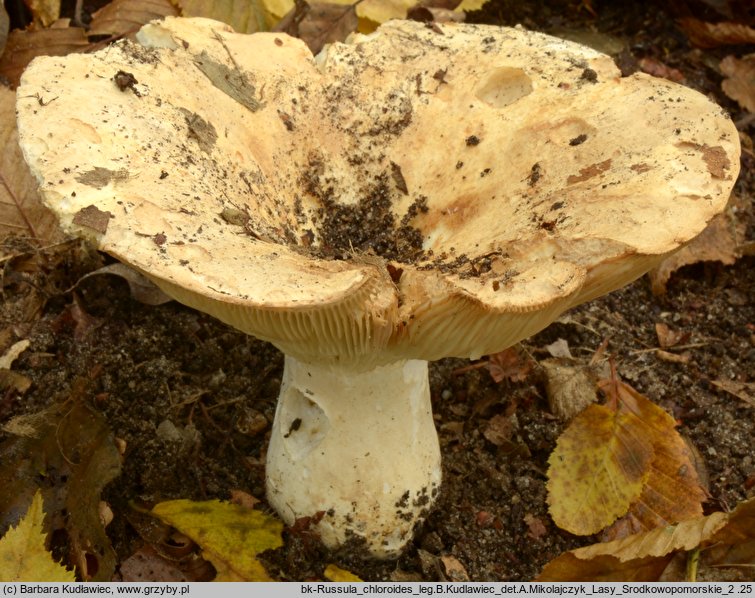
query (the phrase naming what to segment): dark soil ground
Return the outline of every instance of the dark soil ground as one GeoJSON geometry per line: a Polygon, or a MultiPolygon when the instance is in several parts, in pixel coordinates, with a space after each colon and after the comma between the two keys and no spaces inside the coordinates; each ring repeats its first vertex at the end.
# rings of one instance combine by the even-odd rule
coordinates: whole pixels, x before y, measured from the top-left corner
{"type": "MultiPolygon", "coordinates": [[[[75,243],[6,262],[0,311],[0,327],[32,342],[12,368],[33,380],[28,392],[0,395],[0,423],[76,394],[103,413],[115,436],[126,442],[122,473],[103,493],[115,516],[107,529],[121,562],[144,543],[129,521],[132,501],[147,504],[171,498],[228,498],[231,490],[241,489],[264,501],[264,456],[282,370],[282,355],[274,348],[174,302],[151,308],[132,299],[124,281],[107,275],[87,279],[73,292],[68,290],[85,273],[109,261],[75,243]]],[[[523,381],[495,383],[485,367],[455,374],[468,361],[444,360],[431,365],[431,391],[443,455],[444,483],[436,507],[401,559],[385,562],[363,562],[344,554],[328,554],[306,530],[286,533],[286,546],[265,557],[272,574],[286,580],[321,578],[324,566],[334,562],[368,580],[442,580],[445,569],[438,557],[454,555],[472,580],[532,580],[547,561],[567,550],[598,540],[574,536],[557,528],[549,517],[546,499],[547,460],[566,424],[550,412],[542,372],[537,364],[523,381]],[[502,413],[509,419],[508,441],[495,444],[483,435],[493,417],[502,413]]],[[[518,348],[522,359],[540,360],[548,356],[545,345],[565,338],[574,356],[587,362],[605,339],[623,379],[671,413],[679,422],[679,430],[697,450],[708,481],[706,512],[727,510],[755,492],[755,411],[747,403],[711,384],[715,381],[753,382],[755,364],[754,258],[742,257],[732,267],[710,262],[688,266],[674,273],[664,298],[653,296],[647,279],[572,311],[518,348]],[[686,362],[660,359],[656,351],[658,322],[684,334],[686,362]]],[[[716,98],[750,136],[753,121],[719,90],[721,77],[713,67],[732,48],[703,51],[691,48],[671,15],[656,3],[592,2],[492,2],[483,12],[472,14],[468,20],[560,32],[598,31],[610,35],[623,69],[631,73],[640,58],[650,57],[682,72],[688,84],[716,98]]],[[[739,214],[752,240],[753,156],[746,151],[737,193],[746,200],[739,214]]]]}

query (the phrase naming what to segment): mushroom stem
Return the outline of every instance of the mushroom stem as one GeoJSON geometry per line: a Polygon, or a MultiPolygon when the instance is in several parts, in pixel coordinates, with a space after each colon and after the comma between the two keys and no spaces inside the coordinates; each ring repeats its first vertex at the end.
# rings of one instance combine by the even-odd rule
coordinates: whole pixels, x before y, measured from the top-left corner
{"type": "Polygon", "coordinates": [[[322,540],[329,547],[341,546],[349,539],[362,539],[373,556],[380,558],[396,556],[411,537],[415,525],[424,519],[438,492],[441,479],[440,450],[431,410],[427,361],[403,360],[367,371],[358,371],[343,365],[307,363],[286,355],[283,380],[267,457],[267,493],[269,502],[289,525],[300,517],[314,517],[322,540]]]}

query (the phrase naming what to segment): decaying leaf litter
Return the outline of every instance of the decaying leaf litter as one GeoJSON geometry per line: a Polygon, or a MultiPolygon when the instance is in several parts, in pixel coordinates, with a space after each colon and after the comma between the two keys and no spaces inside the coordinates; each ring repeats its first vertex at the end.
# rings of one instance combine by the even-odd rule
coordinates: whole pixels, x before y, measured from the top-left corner
{"type": "MultiPolygon", "coordinates": [[[[116,514],[126,512],[127,484],[136,482],[143,499],[227,497],[231,488],[243,487],[259,498],[263,495],[259,476],[262,460],[243,459],[261,448],[249,450],[270,419],[272,403],[248,413],[249,404],[240,400],[246,391],[243,375],[227,365],[217,344],[241,351],[243,368],[253,360],[264,375],[258,396],[274,402],[278,362],[271,349],[258,346],[196,314],[187,314],[176,306],[163,306],[183,324],[175,331],[142,315],[143,336],[127,334],[132,347],[157,333],[157,344],[126,371],[115,374],[105,365],[93,367],[106,350],[98,335],[109,332],[123,315],[96,292],[98,288],[112,288],[106,280],[83,282],[77,298],[30,293],[23,276],[6,279],[8,306],[36,315],[43,308],[47,318],[58,321],[54,337],[32,349],[35,359],[54,363],[62,352],[57,344],[90,337],[89,347],[76,346],[82,361],[75,367],[95,384],[88,392],[115,422],[114,433],[126,444],[125,474],[110,486],[122,493],[120,509],[115,498],[109,500],[116,514]],[[114,410],[127,418],[125,407],[146,399],[139,391],[152,391],[141,433],[154,444],[172,444],[177,457],[174,468],[163,463],[178,485],[159,480],[140,463],[144,442],[133,443],[139,425],[118,423],[114,410]],[[226,472],[201,454],[219,440],[218,452],[246,462],[248,479],[226,472]],[[186,346],[186,337],[193,342],[210,342],[178,360],[170,350],[186,346]],[[199,484],[179,468],[200,464],[199,484]],[[237,426],[245,433],[228,440],[222,431],[237,426]],[[113,376],[132,384],[127,392],[121,392],[113,376]],[[177,415],[164,418],[168,404],[177,405],[177,415]],[[118,427],[134,431],[125,440],[118,432],[118,427]],[[235,391],[225,392],[229,377],[236,382],[235,391]],[[24,293],[34,308],[18,304],[24,293]],[[168,373],[167,384],[155,378],[168,373]],[[41,358],[36,353],[51,353],[53,357],[41,358]],[[185,325],[189,315],[195,324],[185,325]]],[[[751,414],[731,392],[714,390],[730,384],[748,385],[747,372],[752,370],[752,311],[747,299],[753,283],[744,257],[727,270],[696,265],[671,279],[666,299],[653,299],[642,283],[562,318],[562,322],[529,341],[521,350],[537,359],[548,354],[542,349],[560,337],[567,339],[572,351],[585,363],[608,336],[610,353],[618,357],[620,375],[670,411],[687,430],[708,466],[713,501],[706,505],[706,512],[730,509],[752,489],[751,414]],[[658,322],[691,336],[678,348],[664,347],[670,355],[690,353],[686,363],[664,360],[657,350],[664,346],[655,333],[658,322]],[[732,434],[721,435],[725,423],[732,434]]],[[[418,572],[426,579],[448,574],[441,556],[454,555],[473,579],[532,578],[543,563],[577,542],[554,527],[545,510],[545,463],[564,424],[547,417],[545,384],[536,372],[521,382],[492,383],[483,369],[452,377],[450,371],[469,364],[448,362],[434,372],[433,389],[436,417],[444,450],[446,487],[440,506],[408,555],[396,566],[339,562],[366,578],[396,578],[418,572]],[[462,494],[453,474],[464,476],[464,484],[478,479],[473,491],[462,494]],[[496,457],[501,450],[518,454],[514,463],[496,457]],[[481,431],[506,420],[511,426],[496,425],[497,435],[481,431]]],[[[303,524],[289,533],[287,545],[271,562],[291,578],[320,574],[330,559],[317,560],[321,552],[303,524]]],[[[70,254],[24,260],[26,273],[36,274],[33,263],[72,265],[86,271],[97,258],[82,252],[78,263],[70,254]]],[[[109,528],[122,559],[135,544],[133,527],[117,516],[109,528]]],[[[35,383],[24,396],[32,408],[35,399],[45,401],[27,349],[16,362],[35,383]]],[[[542,9],[524,8],[518,19],[551,18],[542,9]]],[[[117,301],[139,320],[140,306],[129,302],[124,293],[117,301]]],[[[751,181],[743,177],[738,190],[744,198],[752,197],[751,181]]],[[[563,11],[562,18],[587,18],[574,7],[563,11]]],[[[746,200],[738,219],[750,223],[746,200]]],[[[700,86],[716,92],[715,79],[700,86]]],[[[18,412],[19,402],[10,400],[11,413],[18,412]]],[[[690,78],[701,74],[692,68],[690,78]]]]}

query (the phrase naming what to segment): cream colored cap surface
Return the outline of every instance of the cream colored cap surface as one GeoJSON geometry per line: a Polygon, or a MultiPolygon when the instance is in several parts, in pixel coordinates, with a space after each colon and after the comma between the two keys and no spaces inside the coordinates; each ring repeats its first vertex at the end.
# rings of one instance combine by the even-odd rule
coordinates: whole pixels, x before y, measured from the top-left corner
{"type": "Polygon", "coordinates": [[[609,57],[573,43],[525,30],[454,24],[427,26],[417,22],[391,21],[369,36],[354,35],[347,44],[333,44],[314,59],[301,41],[279,34],[238,35],[223,24],[203,19],[169,18],[143,27],[137,42],[121,41],[95,54],[36,59],[25,73],[18,94],[19,133],[25,156],[41,185],[42,195],[67,230],[95,238],[101,249],[145,272],[173,297],[274,344],[298,358],[373,365],[403,358],[473,357],[500,350],[544,327],[567,308],[628,283],[699,233],[725,205],[740,166],[737,131],[723,110],[692,89],[641,74],[623,78],[609,57]]]}

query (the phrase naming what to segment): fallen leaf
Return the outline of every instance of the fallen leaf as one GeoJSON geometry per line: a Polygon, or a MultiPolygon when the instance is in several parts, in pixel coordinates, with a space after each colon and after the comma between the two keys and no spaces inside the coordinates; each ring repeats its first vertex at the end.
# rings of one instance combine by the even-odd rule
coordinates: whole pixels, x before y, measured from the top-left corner
{"type": "Polygon", "coordinates": [[[0,369],[0,391],[4,394],[7,390],[11,389],[20,394],[24,394],[31,386],[33,380],[17,372],[0,369]]]}
{"type": "Polygon", "coordinates": [[[170,559],[161,554],[150,544],[142,547],[129,557],[122,561],[119,568],[119,581],[134,582],[192,582],[211,581],[215,574],[210,564],[202,558],[195,555],[190,555],[183,559],[170,559]]]}
{"type": "Polygon", "coordinates": [[[448,581],[453,582],[464,582],[470,580],[468,573],[460,561],[455,557],[451,555],[444,555],[439,557],[444,570],[445,575],[448,581]]]}
{"type": "Polygon", "coordinates": [[[524,521],[528,527],[528,531],[527,535],[534,540],[538,540],[547,534],[547,528],[541,519],[528,513],[524,515],[524,521]]]}
{"type": "Polygon", "coordinates": [[[261,501],[249,493],[237,489],[233,489],[229,492],[231,497],[230,502],[248,509],[252,509],[261,502],[261,501]]]}
{"type": "Polygon", "coordinates": [[[547,359],[540,361],[538,365],[542,367],[546,378],[546,392],[551,412],[559,418],[569,421],[588,406],[597,400],[596,385],[596,377],[591,366],[583,365],[576,360],[560,359],[547,359]]]}
{"type": "Polygon", "coordinates": [[[333,582],[362,582],[363,580],[354,574],[333,564],[329,564],[324,571],[324,578],[333,582]]]}
{"type": "Polygon", "coordinates": [[[343,42],[352,33],[357,30],[358,22],[355,4],[347,5],[319,2],[307,3],[302,0],[298,0],[292,12],[285,16],[276,29],[287,33],[303,40],[313,54],[318,54],[326,43],[343,42]]]}
{"type": "Polygon", "coordinates": [[[618,392],[618,400],[630,410],[643,422],[646,437],[652,444],[653,456],[649,466],[649,474],[637,501],[632,503],[627,514],[604,532],[603,540],[612,540],[642,531],[646,531],[702,516],[703,512],[702,505],[706,498],[706,494],[699,481],[691,452],[684,440],[676,430],[676,422],[669,414],[628,385],[618,381],[617,385],[608,386],[618,392]]]}
{"type": "Polygon", "coordinates": [[[673,273],[678,269],[684,266],[705,261],[718,261],[726,265],[732,265],[740,256],[740,248],[746,232],[746,221],[736,214],[745,212],[747,208],[745,200],[736,194],[732,194],[725,212],[716,216],[700,234],[687,245],[664,260],[655,268],[649,272],[652,290],[655,295],[663,295],[666,291],[666,284],[673,273]]]}
{"type": "Polygon", "coordinates": [[[13,419],[13,426],[5,425],[5,431],[20,430],[24,435],[8,439],[0,447],[0,527],[18,520],[36,490],[39,478],[47,480],[42,490],[52,530],[60,533],[60,539],[65,541],[68,562],[74,564],[83,578],[98,581],[109,581],[115,568],[116,558],[102,524],[99,511],[100,494],[105,486],[120,473],[120,457],[104,418],[76,399],[44,411],[13,419]]]}
{"type": "Polygon", "coordinates": [[[33,21],[47,28],[60,17],[61,0],[25,0],[28,7],[32,14],[33,21]]]}
{"type": "Polygon", "coordinates": [[[29,347],[30,343],[29,339],[24,339],[15,343],[10,347],[6,351],[0,358],[0,369],[10,369],[14,361],[29,347]]]}
{"type": "MultiPolygon", "coordinates": [[[[76,52],[86,51],[90,45],[83,28],[66,26],[62,27],[54,26],[48,29],[40,29],[32,27],[26,30],[12,30],[8,37],[4,53],[0,57],[0,74],[6,77],[14,88],[18,86],[21,74],[32,59],[38,56],[46,55],[51,56],[61,56],[76,52]]],[[[40,102],[55,101],[50,98],[38,98],[40,102]]]]}
{"type": "Polygon", "coordinates": [[[742,23],[730,22],[709,23],[693,17],[686,17],[678,21],[683,30],[692,44],[701,48],[711,48],[723,45],[755,44],[755,29],[742,23]]]}
{"type": "Polygon", "coordinates": [[[253,33],[259,31],[267,31],[293,7],[293,0],[220,0],[209,2],[203,0],[177,0],[183,17],[202,17],[214,19],[228,24],[236,31],[240,33],[253,33]],[[282,8],[285,3],[286,7],[282,8]]]}
{"type": "Polygon", "coordinates": [[[56,218],[42,203],[37,191],[37,183],[23,158],[18,142],[18,135],[15,118],[16,93],[0,86],[0,146],[4,147],[0,161],[0,242],[12,234],[29,237],[40,244],[51,244],[62,240],[64,236],[58,227],[56,218]]]}
{"type": "Polygon", "coordinates": [[[687,341],[691,335],[687,332],[684,332],[672,330],[669,326],[664,323],[656,323],[655,328],[660,347],[666,349],[687,341]]]}
{"type": "Polygon", "coordinates": [[[517,426],[516,416],[508,416],[504,414],[500,414],[491,418],[483,431],[483,436],[493,444],[500,447],[509,443],[517,426]]]}
{"type": "Polygon", "coordinates": [[[461,0],[421,0],[415,3],[414,7],[420,6],[425,7],[437,9],[450,10],[455,10],[461,4],[461,0]]]}
{"type": "MultiPolygon", "coordinates": [[[[369,33],[375,30],[378,25],[392,19],[402,19],[406,17],[407,11],[416,4],[416,0],[364,0],[356,6],[356,13],[359,19],[359,31],[363,33],[369,33]]],[[[265,0],[265,7],[276,22],[281,19],[294,8],[294,0],[265,0]]],[[[461,11],[479,10],[487,0],[463,0],[456,10],[461,11]]],[[[349,5],[355,4],[355,0],[334,0],[334,4],[349,5]]]]}
{"type": "Polygon", "coordinates": [[[621,38],[604,32],[596,31],[592,28],[582,29],[575,29],[573,25],[568,26],[554,26],[549,29],[550,34],[560,38],[569,40],[590,47],[599,52],[613,56],[617,56],[623,51],[627,52],[627,42],[621,38]]]}
{"type": "Polygon", "coordinates": [[[560,338],[552,343],[544,347],[553,358],[559,358],[574,359],[570,351],[568,343],[565,339],[560,338]]]}
{"type": "Polygon", "coordinates": [[[195,541],[202,549],[204,558],[210,561],[219,573],[214,581],[273,581],[255,556],[263,551],[280,547],[282,543],[283,524],[275,518],[260,511],[250,510],[240,506],[216,500],[197,502],[182,499],[159,503],[153,507],[152,514],[171,525],[195,541]]]}
{"type": "Polygon", "coordinates": [[[755,113],[755,54],[749,54],[740,59],[730,55],[724,58],[721,62],[719,66],[722,72],[726,77],[721,84],[722,89],[727,96],[739,103],[740,106],[751,113],[755,113]]]}
{"type": "Polygon", "coordinates": [[[7,349],[0,359],[0,391],[5,391],[9,389],[13,389],[21,394],[25,393],[31,385],[32,381],[25,376],[17,372],[10,371],[11,366],[21,353],[27,349],[30,344],[28,338],[15,343],[7,349]]]}
{"type": "Polygon", "coordinates": [[[461,2],[460,0],[422,0],[407,10],[405,18],[422,22],[433,22],[437,23],[450,22],[463,22],[465,18],[464,12],[455,10],[461,2]]]}
{"type": "Polygon", "coordinates": [[[75,283],[74,288],[78,287],[83,281],[91,277],[105,275],[115,275],[125,280],[128,285],[132,298],[144,304],[154,306],[163,304],[173,299],[167,295],[149,279],[136,270],[118,262],[102,267],[83,276],[75,283]]]}
{"type": "Polygon", "coordinates": [[[649,474],[649,467],[653,454],[652,443],[645,437],[646,429],[641,419],[620,404],[616,410],[603,405],[591,405],[574,418],[569,426],[558,439],[556,448],[549,458],[548,483],[548,502],[551,515],[557,526],[574,534],[585,535],[596,533],[627,513],[629,506],[639,498],[649,474]]]}
{"type": "Polygon", "coordinates": [[[655,355],[660,359],[667,362],[681,364],[686,364],[690,362],[691,356],[690,352],[685,352],[678,354],[672,353],[659,349],[655,350],[655,355]]]}
{"type": "Polygon", "coordinates": [[[0,55],[3,53],[7,40],[9,29],[10,24],[10,20],[7,12],[5,8],[4,3],[0,3],[0,55]]]}
{"type": "Polygon", "coordinates": [[[493,380],[498,383],[502,382],[505,379],[515,382],[520,382],[525,380],[531,371],[532,366],[530,361],[521,359],[517,351],[513,346],[503,351],[488,356],[488,369],[493,380]]]}
{"type": "Polygon", "coordinates": [[[750,406],[755,407],[755,382],[751,382],[747,383],[743,382],[738,382],[730,380],[715,380],[710,382],[715,386],[736,397],[743,401],[750,406]]]}
{"type": "Polygon", "coordinates": [[[664,78],[671,81],[679,83],[683,83],[685,80],[684,74],[677,69],[670,67],[663,63],[651,57],[644,57],[639,59],[638,64],[639,68],[645,73],[652,75],[652,76],[664,78]]]}
{"type": "MultiPolygon", "coordinates": [[[[619,540],[592,545],[567,552],[547,563],[535,581],[657,581],[677,552],[701,548],[701,567],[718,567],[729,562],[730,558],[743,548],[749,550],[755,538],[755,497],[739,504],[731,513],[718,512],[640,534],[635,534],[619,540]]],[[[739,561],[740,566],[752,567],[755,563],[739,561]]]]}
{"type": "Polygon", "coordinates": [[[41,492],[37,490],[26,513],[16,527],[12,527],[0,541],[0,582],[75,582],[74,572],[66,569],[63,565],[54,561],[51,554],[45,549],[46,535],[43,527],[45,515],[43,508],[43,501],[41,492]]]}
{"type": "Polygon", "coordinates": [[[134,34],[145,24],[153,20],[161,19],[167,16],[178,16],[179,12],[169,0],[113,0],[93,14],[88,33],[90,35],[108,35],[118,37],[134,34]]]}

